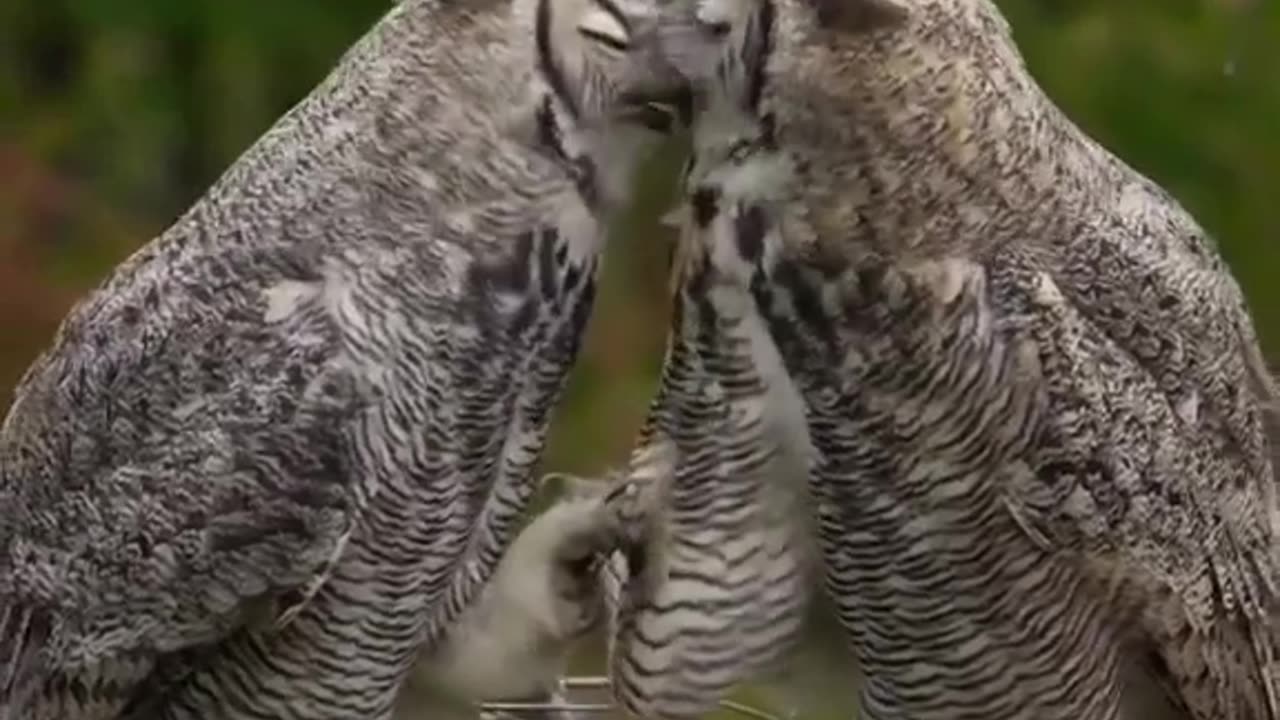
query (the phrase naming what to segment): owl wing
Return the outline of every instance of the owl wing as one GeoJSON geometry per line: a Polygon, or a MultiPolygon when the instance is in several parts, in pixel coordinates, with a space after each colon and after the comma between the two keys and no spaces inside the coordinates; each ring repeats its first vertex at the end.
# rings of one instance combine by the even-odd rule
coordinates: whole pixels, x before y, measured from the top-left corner
{"type": "Polygon", "coordinates": [[[1131,601],[1161,658],[1154,669],[1175,691],[1176,700],[1213,717],[1276,717],[1278,639],[1272,627],[1280,569],[1274,545],[1275,479],[1266,427],[1274,422],[1274,390],[1261,362],[1257,342],[1239,289],[1212,251],[1191,243],[1138,241],[1103,233],[1058,249],[1053,261],[1012,249],[989,262],[993,303],[1010,326],[1034,339],[1040,355],[1047,408],[1035,458],[1034,483],[1010,489],[1010,508],[1058,548],[1073,554],[1124,602],[1131,601]]]}
{"type": "Polygon", "coordinates": [[[127,696],[130,687],[151,671],[159,655],[216,641],[235,628],[264,615],[272,620],[316,591],[360,513],[344,428],[360,405],[359,390],[341,361],[334,327],[323,312],[299,312],[282,327],[263,323],[261,311],[243,312],[231,303],[184,311],[181,323],[165,319],[172,309],[159,305],[141,318],[133,307],[72,314],[52,349],[27,373],[0,437],[0,649],[0,708],[18,707],[29,694],[60,685],[81,698],[127,696]]]}
{"type": "MultiPolygon", "coordinates": [[[[1022,243],[976,259],[953,258],[911,266],[859,269],[843,276],[844,323],[826,330],[840,339],[833,355],[822,342],[790,354],[808,363],[800,376],[824,377],[835,392],[809,398],[815,417],[847,417],[848,401],[909,425],[921,411],[937,422],[941,410],[898,405],[903,388],[949,400],[942,416],[957,421],[976,406],[996,415],[982,439],[1031,472],[990,473],[1008,481],[994,489],[1017,526],[1041,549],[1071,560],[1117,601],[1109,608],[1130,612],[1119,624],[1139,627],[1155,674],[1196,717],[1274,717],[1277,639],[1273,624],[1276,570],[1272,525],[1275,501],[1265,428],[1265,396],[1258,392],[1256,344],[1233,282],[1222,271],[1174,256],[1163,265],[1150,258],[1124,265],[1119,257],[1053,263],[1044,248],[1022,243]],[[1005,363],[1012,347],[1035,358],[1002,371],[1007,379],[982,390],[974,379],[1005,363]],[[1004,410],[1000,398],[1010,393],[1032,411],[1025,416],[1004,410]],[[951,308],[975,307],[971,320],[951,308]]],[[[866,440],[837,423],[815,429],[815,445],[867,453],[866,440]]],[[[919,437],[937,462],[950,448],[952,435],[935,433],[919,437]]],[[[824,335],[794,333],[774,323],[784,345],[824,335]]],[[[803,306],[821,308],[825,300],[813,292],[803,306]]]]}

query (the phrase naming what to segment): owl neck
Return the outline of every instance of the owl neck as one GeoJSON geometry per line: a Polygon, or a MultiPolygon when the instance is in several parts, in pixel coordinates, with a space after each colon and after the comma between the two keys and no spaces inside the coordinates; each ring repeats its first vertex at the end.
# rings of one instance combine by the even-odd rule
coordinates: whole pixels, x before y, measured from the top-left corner
{"type": "Polygon", "coordinates": [[[556,18],[556,4],[550,0],[516,0],[512,12],[516,36],[512,39],[530,72],[530,103],[524,114],[524,138],[534,149],[554,161],[573,182],[583,200],[593,212],[612,212],[629,201],[631,176],[645,144],[654,138],[641,132],[644,128],[614,117],[608,84],[591,72],[590,50],[576,33],[562,27],[573,18],[556,18]]]}
{"type": "Polygon", "coordinates": [[[630,202],[634,177],[638,166],[662,140],[666,133],[660,128],[650,127],[639,121],[615,121],[600,117],[584,116],[549,86],[536,94],[526,130],[526,138],[538,152],[554,161],[573,182],[584,202],[595,212],[606,215],[620,211],[630,202]]]}
{"type": "Polygon", "coordinates": [[[839,233],[878,255],[933,254],[948,250],[979,251],[1016,234],[1043,235],[1060,230],[1104,198],[1100,192],[1123,167],[1068,119],[1039,89],[1011,47],[1004,56],[949,57],[934,48],[915,49],[900,61],[885,63],[880,75],[855,78],[837,94],[818,89],[815,82],[776,83],[773,98],[781,119],[779,145],[795,148],[802,178],[799,187],[819,235],[839,233]],[[806,113],[803,108],[834,108],[806,113]]]}

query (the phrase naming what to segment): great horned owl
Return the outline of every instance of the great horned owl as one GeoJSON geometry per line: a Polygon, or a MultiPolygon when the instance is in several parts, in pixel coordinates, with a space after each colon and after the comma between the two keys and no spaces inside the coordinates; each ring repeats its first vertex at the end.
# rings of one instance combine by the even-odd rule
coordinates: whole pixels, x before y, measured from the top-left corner
{"type": "Polygon", "coordinates": [[[686,180],[689,238],[736,292],[705,293],[712,307],[753,306],[804,406],[827,581],[866,677],[860,711],[868,718],[1146,718],[1126,705],[1141,673],[1155,678],[1184,717],[1248,720],[1280,717],[1277,608],[1276,395],[1239,287],[1201,227],[1171,196],[1086,136],[1042,92],[1024,67],[1005,20],[988,0],[672,0],[656,36],[662,54],[696,86],[694,157],[686,180]]]}
{"type": "Polygon", "coordinates": [[[610,0],[526,0],[462,3],[445,0],[402,0],[355,46],[315,91],[268,132],[171,228],[135,253],[68,315],[53,344],[24,375],[0,437],[0,719],[163,717],[384,718],[416,654],[458,618],[490,576],[527,504],[550,417],[590,313],[607,220],[626,195],[631,164],[664,128],[648,106],[619,107],[615,89],[634,68],[627,3],[610,0]]]}

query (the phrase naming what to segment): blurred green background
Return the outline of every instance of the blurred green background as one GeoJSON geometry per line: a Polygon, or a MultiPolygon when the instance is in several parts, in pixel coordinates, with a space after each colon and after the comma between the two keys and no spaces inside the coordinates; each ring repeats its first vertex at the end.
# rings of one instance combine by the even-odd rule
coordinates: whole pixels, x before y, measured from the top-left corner
{"type": "MultiPolygon", "coordinates": [[[[69,304],[100,280],[111,266],[174,219],[275,119],[310,90],[348,46],[391,4],[389,0],[3,0],[0,4],[0,414],[18,376],[50,337],[69,304]]],[[[1171,191],[1213,232],[1248,293],[1260,331],[1270,349],[1280,344],[1280,3],[1257,0],[1005,0],[1002,5],[1034,73],[1069,114],[1098,140],[1171,191]]],[[[559,415],[548,465],[560,469],[591,473],[623,458],[646,404],[660,360],[666,316],[665,243],[650,219],[665,201],[660,182],[656,182],[610,252],[605,288],[567,400],[559,415]]]]}

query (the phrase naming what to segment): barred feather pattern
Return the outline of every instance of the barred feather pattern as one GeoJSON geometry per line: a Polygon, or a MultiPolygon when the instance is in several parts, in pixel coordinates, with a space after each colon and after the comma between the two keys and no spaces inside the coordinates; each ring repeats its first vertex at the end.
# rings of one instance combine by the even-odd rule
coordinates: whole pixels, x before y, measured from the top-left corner
{"type": "Polygon", "coordinates": [[[811,512],[804,484],[807,439],[786,434],[790,428],[774,422],[783,391],[769,386],[778,379],[762,371],[754,358],[763,328],[749,326],[748,306],[716,307],[706,297],[720,292],[707,259],[692,257],[677,264],[680,292],[659,387],[626,479],[637,484],[638,520],[630,522],[635,545],[612,557],[605,582],[610,621],[609,673],[616,698],[624,709],[643,717],[690,718],[707,713],[736,686],[776,668],[798,638],[814,579],[814,551],[809,548],[811,512]]]}
{"type": "MultiPolygon", "coordinates": [[[[463,702],[471,706],[482,701],[547,702],[564,699],[560,681],[571,651],[603,618],[602,576],[598,571],[599,563],[618,546],[622,536],[622,513],[634,503],[629,484],[579,483],[570,489],[520,531],[479,596],[438,644],[426,649],[415,663],[399,717],[409,718],[414,706],[463,702]]],[[[554,707],[543,710],[510,711],[514,716],[531,719],[567,720],[574,714],[554,707]]]]}
{"type": "Polygon", "coordinates": [[[591,0],[530,0],[512,4],[403,0],[353,48],[324,82],[252,147],[176,225],[133,255],[68,315],[50,349],[26,373],[0,432],[0,698],[0,717],[9,720],[140,718],[384,718],[417,652],[453,623],[488,579],[526,507],[549,420],[590,313],[608,216],[626,193],[595,165],[606,156],[613,170],[654,136],[646,129],[609,134],[603,84],[576,96],[578,70],[618,62],[618,48],[593,45],[564,14],[599,10],[591,0]]]}
{"type": "Polygon", "coordinates": [[[805,422],[816,454],[810,477],[829,589],[865,677],[859,710],[869,718],[950,718],[959,715],[1007,718],[1116,718],[1121,710],[1116,636],[1084,575],[1029,537],[1008,506],[1005,488],[1031,473],[1027,457],[1039,429],[1044,405],[1035,346],[998,325],[987,298],[984,269],[961,260],[933,264],[909,273],[893,267],[846,269],[799,261],[780,254],[778,206],[768,191],[786,184],[786,162],[767,138],[733,142],[726,148],[702,142],[690,176],[691,204],[714,202],[714,212],[693,213],[688,226],[741,296],[768,329],[805,405],[805,422]]]}
{"type": "MultiPolygon", "coordinates": [[[[1026,530],[1013,490],[1033,486],[1033,453],[1046,407],[1035,344],[992,313],[983,267],[950,258],[907,270],[866,268],[844,282],[823,316],[833,322],[788,336],[781,329],[797,318],[773,309],[771,322],[789,359],[810,353],[798,381],[810,412],[810,426],[819,457],[813,472],[829,586],[866,678],[860,708],[868,718],[1121,718],[1119,633],[1095,586],[1070,560],[1026,530]],[[830,342],[808,343],[824,333],[830,342]]],[[[798,280],[785,271],[776,286],[757,285],[761,308],[789,305],[820,290],[826,283],[798,280]]]]}
{"type": "Polygon", "coordinates": [[[700,169],[687,189],[690,207],[704,206],[706,252],[751,292],[804,403],[816,456],[813,477],[829,584],[867,672],[866,709],[878,717],[950,717],[970,710],[985,717],[1146,717],[1129,706],[1131,665],[1156,678],[1180,713],[1195,719],[1272,720],[1280,716],[1280,624],[1277,619],[1276,389],[1266,370],[1241,291],[1203,230],[1173,198],[1086,136],[1046,98],[1026,71],[1003,18],[989,0],[763,0],[747,3],[692,0],[669,5],[664,53],[694,84],[707,122],[694,131],[700,169]],[[952,621],[979,630],[929,638],[939,624],[952,621]],[[943,644],[969,668],[961,681],[941,655],[943,644]],[[993,419],[989,410],[1026,404],[1037,411],[993,419]],[[787,197],[764,207],[757,200],[763,186],[787,197]],[[1010,355],[1036,355],[1036,363],[1008,365],[1010,355]],[[780,155],[795,172],[790,179],[776,172],[780,155]],[[754,83],[731,75],[755,67],[754,83]],[[1005,397],[1021,386],[1034,400],[1005,397]],[[767,54],[766,61],[740,62],[753,52],[767,54]],[[770,30],[745,33],[747,21],[770,30]]]}

